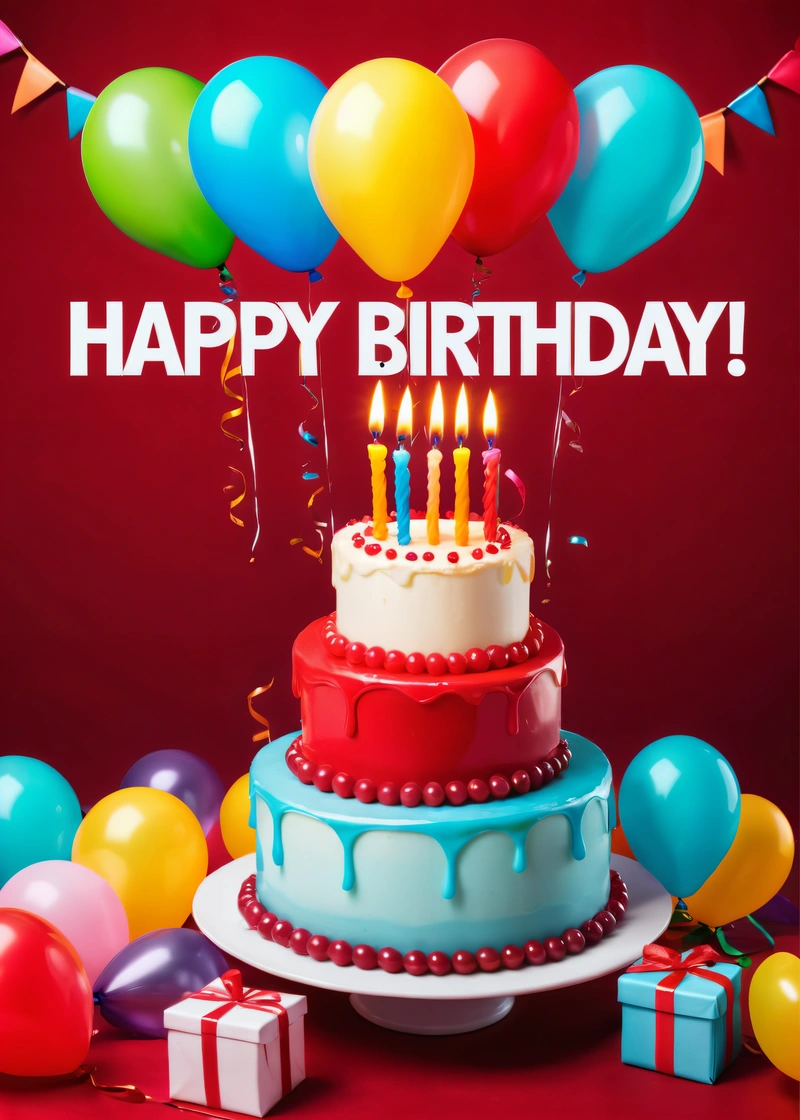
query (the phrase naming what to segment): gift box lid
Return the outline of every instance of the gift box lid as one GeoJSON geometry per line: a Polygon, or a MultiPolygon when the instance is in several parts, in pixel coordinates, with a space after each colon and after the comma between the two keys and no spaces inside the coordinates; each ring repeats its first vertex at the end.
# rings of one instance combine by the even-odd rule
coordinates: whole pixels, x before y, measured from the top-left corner
{"type": "MultiPolygon", "coordinates": [[[[686,972],[683,979],[674,991],[674,1014],[705,1019],[716,1019],[727,1012],[727,996],[724,986],[708,979],[686,972]]],[[[673,969],[668,968],[662,971],[625,972],[618,979],[618,1001],[624,1004],[655,1010],[656,989],[659,982],[670,976],[673,969]]],[[[698,967],[727,977],[732,983],[735,999],[739,996],[741,981],[741,969],[739,965],[720,961],[715,963],[702,963],[698,967]]],[[[680,954],[683,961],[690,956],[690,952],[680,954]]],[[[632,967],[641,964],[644,958],[640,958],[632,967]]]]}
{"type": "Polygon", "coordinates": [[[220,1037],[260,1044],[271,1041],[278,1034],[278,1015],[267,1007],[278,1002],[285,1008],[290,1025],[307,1012],[306,996],[245,987],[241,989],[241,978],[231,981],[231,973],[227,973],[202,989],[202,993],[192,994],[164,1011],[164,1028],[195,1034],[202,1033],[201,1023],[204,1017],[228,1004],[228,1008],[216,1021],[216,1035],[220,1037]],[[234,999],[241,993],[241,1002],[234,999]],[[265,1002],[267,1006],[259,1006],[259,1001],[265,1002]]]}

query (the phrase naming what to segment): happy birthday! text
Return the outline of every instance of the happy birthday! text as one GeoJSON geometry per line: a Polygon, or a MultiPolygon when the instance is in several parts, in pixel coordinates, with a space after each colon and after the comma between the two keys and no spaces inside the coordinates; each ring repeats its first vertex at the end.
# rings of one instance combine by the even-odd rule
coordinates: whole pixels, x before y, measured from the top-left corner
{"type": "MultiPolygon", "coordinates": [[[[358,307],[358,374],[387,377],[410,367],[411,376],[441,376],[458,369],[462,375],[536,376],[540,352],[553,353],[556,376],[598,376],[621,370],[625,376],[641,376],[648,364],[664,366],[670,376],[706,376],[708,340],[715,329],[726,331],[727,373],[740,377],[745,371],[743,355],[745,303],[713,301],[694,311],[687,302],[645,302],[637,322],[631,322],[615,305],[599,302],[557,302],[546,306],[532,302],[410,302],[407,325],[404,307],[392,302],[359,302],[358,307]],[[480,331],[491,326],[478,365],[476,342],[480,331]]],[[[130,338],[130,315],[121,302],[106,302],[104,309],[91,309],[86,301],[70,303],[70,376],[88,375],[90,347],[104,350],[106,376],[140,376],[146,362],[161,363],[169,376],[199,376],[202,350],[225,346],[237,330],[237,317],[231,307],[215,302],[185,302],[180,346],[163,302],[146,302],[141,309],[127,354],[123,342],[123,325],[130,338]]],[[[316,377],[323,332],[341,304],[322,301],[309,318],[297,302],[241,302],[239,307],[239,341],[243,374],[255,374],[257,352],[300,343],[301,373],[316,377]]]]}

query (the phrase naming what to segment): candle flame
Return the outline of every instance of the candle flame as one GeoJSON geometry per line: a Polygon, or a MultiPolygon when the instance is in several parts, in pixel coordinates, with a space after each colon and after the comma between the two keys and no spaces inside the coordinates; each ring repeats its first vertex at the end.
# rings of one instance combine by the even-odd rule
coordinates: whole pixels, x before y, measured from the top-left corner
{"type": "Polygon", "coordinates": [[[382,433],[384,425],[384,400],[381,380],[379,380],[375,388],[370,411],[369,424],[369,429],[376,438],[382,433]]]}
{"type": "Polygon", "coordinates": [[[441,383],[437,383],[431,410],[430,418],[429,433],[431,440],[441,440],[443,434],[444,420],[443,400],[442,395],[441,383]]]}
{"type": "Polygon", "coordinates": [[[468,408],[465,387],[462,383],[457,402],[455,421],[455,434],[457,439],[461,440],[466,439],[468,432],[468,408]]]}
{"type": "Polygon", "coordinates": [[[497,411],[494,399],[493,392],[489,390],[485,406],[483,418],[483,428],[485,439],[492,441],[496,438],[498,425],[497,411]]]}
{"type": "Polygon", "coordinates": [[[397,429],[397,436],[398,442],[411,437],[412,431],[412,402],[409,388],[405,389],[398,414],[397,429]]]}

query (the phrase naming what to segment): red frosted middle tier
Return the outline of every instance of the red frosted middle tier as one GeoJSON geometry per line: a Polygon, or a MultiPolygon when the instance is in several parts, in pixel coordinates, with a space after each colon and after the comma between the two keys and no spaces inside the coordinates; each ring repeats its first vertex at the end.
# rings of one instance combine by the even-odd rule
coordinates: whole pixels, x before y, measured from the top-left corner
{"type": "Polygon", "coordinates": [[[544,638],[539,652],[521,664],[486,672],[436,676],[376,671],[353,665],[333,655],[323,640],[323,628],[328,620],[320,618],[300,633],[293,648],[293,689],[301,702],[302,754],[316,766],[329,765],[358,779],[367,778],[377,786],[389,781],[396,784],[463,781],[510,775],[540,763],[559,746],[562,687],[565,682],[564,645],[555,631],[539,622],[544,638]]]}

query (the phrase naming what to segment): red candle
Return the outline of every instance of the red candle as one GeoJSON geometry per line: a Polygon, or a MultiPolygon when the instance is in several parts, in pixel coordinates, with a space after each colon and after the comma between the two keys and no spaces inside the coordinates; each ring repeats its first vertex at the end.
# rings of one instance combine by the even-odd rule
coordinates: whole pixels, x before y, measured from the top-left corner
{"type": "Polygon", "coordinates": [[[495,542],[497,538],[498,508],[499,501],[498,480],[501,451],[494,446],[497,430],[497,414],[493,394],[490,389],[487,399],[483,419],[484,433],[489,445],[488,450],[483,452],[484,478],[483,510],[484,514],[484,535],[486,542],[495,542]]]}

